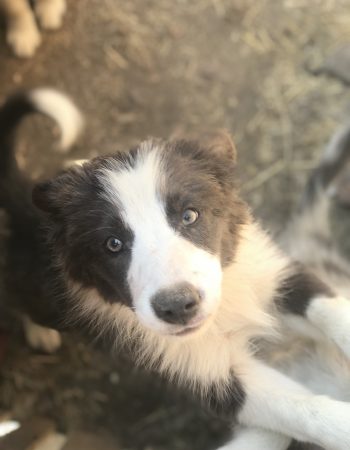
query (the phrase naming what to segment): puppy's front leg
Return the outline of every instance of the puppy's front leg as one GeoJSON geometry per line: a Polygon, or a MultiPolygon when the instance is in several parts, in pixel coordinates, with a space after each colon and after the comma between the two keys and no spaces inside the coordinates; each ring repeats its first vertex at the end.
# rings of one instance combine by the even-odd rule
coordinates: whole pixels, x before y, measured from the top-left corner
{"type": "Polygon", "coordinates": [[[61,345],[61,336],[59,332],[55,330],[50,328],[44,327],[34,322],[27,316],[23,316],[22,319],[24,330],[25,336],[28,343],[33,349],[40,350],[44,351],[48,353],[52,353],[59,349],[61,345]]]}
{"type": "Polygon", "coordinates": [[[61,26],[64,14],[66,10],[66,0],[36,0],[34,7],[39,20],[42,27],[49,30],[53,30],[57,29],[61,26]]]}
{"type": "Polygon", "coordinates": [[[341,296],[337,295],[325,284],[312,273],[306,270],[301,266],[296,266],[296,268],[290,276],[284,280],[281,290],[281,296],[278,301],[282,312],[282,316],[286,323],[298,333],[318,340],[326,337],[334,341],[350,359],[350,300],[341,296]]]}
{"type": "Polygon", "coordinates": [[[32,13],[28,0],[0,0],[0,7],[5,13],[7,24],[6,38],[8,43],[12,48],[15,54],[20,57],[29,57],[33,55],[41,40],[39,31],[32,13]]]}
{"type": "Polygon", "coordinates": [[[255,361],[249,369],[242,372],[240,379],[245,390],[245,400],[237,419],[242,426],[262,428],[289,436],[299,441],[313,443],[330,450],[350,450],[350,404],[333,400],[327,397],[313,395],[302,386],[277,371],[255,361]]]}

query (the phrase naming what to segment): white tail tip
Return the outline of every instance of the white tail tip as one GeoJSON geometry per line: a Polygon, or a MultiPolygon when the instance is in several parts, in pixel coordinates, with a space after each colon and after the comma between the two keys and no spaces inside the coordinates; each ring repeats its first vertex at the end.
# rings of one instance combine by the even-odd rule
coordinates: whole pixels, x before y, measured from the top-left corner
{"type": "Polygon", "coordinates": [[[29,96],[35,107],[38,111],[48,116],[57,122],[61,130],[60,147],[61,151],[66,151],[74,144],[82,130],[84,125],[84,121],[81,113],[70,98],[62,93],[50,88],[39,88],[30,92],[29,96]]]}

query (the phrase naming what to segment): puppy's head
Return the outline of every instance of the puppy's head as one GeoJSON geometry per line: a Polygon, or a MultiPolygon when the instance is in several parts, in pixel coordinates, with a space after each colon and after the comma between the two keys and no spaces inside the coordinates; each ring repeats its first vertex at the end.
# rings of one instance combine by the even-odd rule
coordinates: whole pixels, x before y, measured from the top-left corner
{"type": "Polygon", "coordinates": [[[234,186],[235,149],[229,136],[223,133],[208,138],[201,142],[179,140],[171,141],[149,140],[127,153],[121,153],[108,157],[99,157],[79,167],[71,168],[53,180],[36,186],[33,193],[34,203],[47,214],[51,228],[51,243],[69,279],[87,287],[96,289],[105,302],[120,302],[130,307],[143,325],[161,334],[183,335],[197,330],[213,315],[220,301],[222,269],[233,260],[240,224],[247,220],[246,206],[238,199],[234,186]]]}

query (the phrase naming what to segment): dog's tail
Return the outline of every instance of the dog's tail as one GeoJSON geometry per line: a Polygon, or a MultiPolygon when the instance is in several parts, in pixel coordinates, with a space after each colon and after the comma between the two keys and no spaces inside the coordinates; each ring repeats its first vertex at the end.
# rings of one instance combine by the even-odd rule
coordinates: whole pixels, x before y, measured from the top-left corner
{"type": "Polygon", "coordinates": [[[21,214],[30,214],[31,207],[31,183],[21,172],[18,167],[15,156],[15,134],[18,124],[28,115],[34,113],[41,113],[53,119],[59,126],[61,132],[60,147],[61,151],[66,151],[76,140],[83,126],[83,119],[78,109],[69,98],[54,89],[46,88],[40,88],[25,92],[18,93],[8,98],[0,108],[0,208],[5,208],[13,218],[21,214]]]}
{"type": "Polygon", "coordinates": [[[81,114],[77,108],[69,98],[63,94],[53,89],[47,88],[39,88],[31,91],[18,93],[8,98],[0,109],[0,171],[5,172],[7,161],[11,159],[13,151],[13,145],[14,133],[18,125],[24,117],[32,113],[41,113],[53,119],[59,125],[61,132],[60,147],[61,151],[68,150],[70,146],[74,143],[82,128],[83,122],[81,114]]]}
{"type": "MultiPolygon", "coordinates": [[[[345,180],[344,176],[346,166],[350,161],[350,123],[338,130],[331,138],[323,154],[319,164],[312,173],[308,181],[301,203],[301,209],[308,208],[314,204],[318,200],[320,196],[327,194],[334,197],[339,201],[344,200],[345,189],[345,180]]],[[[350,204],[350,189],[349,193],[348,203],[350,204]]],[[[350,188],[350,181],[348,177],[349,183],[349,190],[350,188]]]]}

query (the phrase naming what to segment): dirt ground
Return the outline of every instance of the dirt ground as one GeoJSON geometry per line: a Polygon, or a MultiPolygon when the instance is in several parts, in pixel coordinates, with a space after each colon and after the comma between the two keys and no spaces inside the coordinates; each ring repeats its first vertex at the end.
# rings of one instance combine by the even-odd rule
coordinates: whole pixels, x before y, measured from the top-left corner
{"type": "MultiPolygon", "coordinates": [[[[233,134],[238,148],[242,191],[257,215],[274,234],[283,228],[296,203],[310,170],[316,163],[322,148],[333,131],[350,113],[350,96],[346,81],[349,59],[348,44],[350,40],[350,0],[68,0],[69,7],[62,29],[54,33],[44,33],[44,41],[33,60],[17,60],[4,43],[4,29],[0,28],[0,100],[17,88],[40,86],[55,86],[70,94],[84,111],[87,125],[84,136],[68,158],[88,157],[127,148],[149,135],[166,137],[175,133],[194,132],[210,128],[228,128],[233,134]]],[[[91,430],[106,429],[116,435],[122,449],[165,450],[203,450],[212,448],[226,436],[229,427],[219,421],[210,418],[182,393],[168,386],[155,376],[135,369],[126,357],[93,348],[78,337],[66,336],[63,348],[55,355],[36,354],[27,349],[21,337],[16,335],[7,340],[5,357],[0,368],[0,408],[21,419],[37,414],[52,417],[63,431],[81,428],[91,430]]],[[[23,127],[18,144],[19,162],[35,177],[48,176],[64,163],[64,157],[53,150],[52,139],[57,134],[51,123],[41,118],[30,118],[23,127]]]]}

